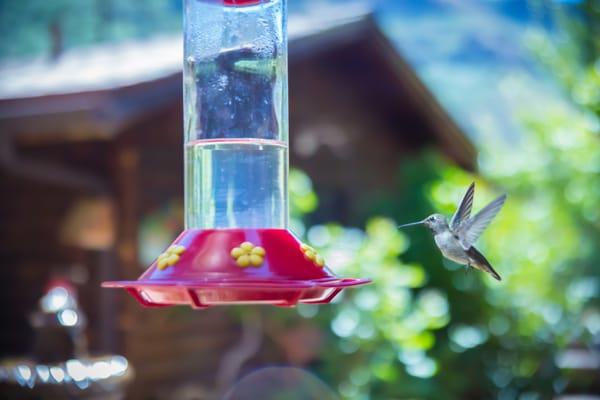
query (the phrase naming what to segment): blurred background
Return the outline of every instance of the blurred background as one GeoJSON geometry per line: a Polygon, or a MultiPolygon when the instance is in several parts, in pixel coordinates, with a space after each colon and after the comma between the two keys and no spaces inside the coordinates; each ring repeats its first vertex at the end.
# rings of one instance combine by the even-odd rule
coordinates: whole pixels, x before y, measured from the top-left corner
{"type": "Polygon", "coordinates": [[[373,278],[372,286],[346,292],[331,305],[281,309],[258,307],[146,310],[125,293],[99,288],[103,280],[135,279],[176,236],[183,226],[181,0],[118,1],[114,0],[1,0],[0,5],[0,281],[0,393],[2,398],[189,399],[244,398],[303,399],[600,399],[600,140],[600,0],[470,0],[354,1],[290,0],[290,190],[294,231],[320,250],[337,274],[373,278]],[[477,183],[474,210],[504,191],[509,201],[478,245],[504,279],[501,283],[441,259],[428,232],[420,228],[399,232],[395,227],[438,211],[451,214],[471,180],[477,183]]]}

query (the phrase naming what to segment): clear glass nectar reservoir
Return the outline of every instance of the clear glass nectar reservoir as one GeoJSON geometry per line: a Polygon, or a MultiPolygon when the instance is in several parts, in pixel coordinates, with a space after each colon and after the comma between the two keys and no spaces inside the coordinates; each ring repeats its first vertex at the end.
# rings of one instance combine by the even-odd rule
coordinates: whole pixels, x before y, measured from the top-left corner
{"type": "Polygon", "coordinates": [[[288,136],[286,0],[185,0],[184,30],[185,34],[184,49],[185,58],[184,83],[186,228],[287,228],[288,213],[287,202],[288,136]]]}

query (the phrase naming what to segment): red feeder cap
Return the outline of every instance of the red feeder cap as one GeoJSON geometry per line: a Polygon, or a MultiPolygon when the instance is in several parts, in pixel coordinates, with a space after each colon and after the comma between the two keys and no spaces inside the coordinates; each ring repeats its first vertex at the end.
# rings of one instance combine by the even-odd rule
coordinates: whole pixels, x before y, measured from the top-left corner
{"type": "Polygon", "coordinates": [[[264,0],[222,0],[222,3],[227,6],[244,6],[255,5],[264,2],[268,2],[264,0]]]}
{"type": "Polygon", "coordinates": [[[124,288],[145,307],[156,307],[187,304],[195,308],[204,308],[215,305],[238,304],[268,304],[286,307],[301,303],[328,304],[343,288],[370,283],[369,279],[338,278],[328,269],[323,259],[313,248],[302,243],[289,231],[281,229],[239,229],[205,230],[191,229],[183,232],[167,250],[136,281],[106,282],[103,287],[124,288]]]}

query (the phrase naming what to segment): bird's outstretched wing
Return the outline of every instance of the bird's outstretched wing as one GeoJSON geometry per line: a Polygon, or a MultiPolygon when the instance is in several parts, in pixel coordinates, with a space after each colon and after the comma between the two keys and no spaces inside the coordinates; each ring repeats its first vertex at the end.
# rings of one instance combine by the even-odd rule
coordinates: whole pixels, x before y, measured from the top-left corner
{"type": "Polygon", "coordinates": [[[452,230],[456,232],[461,224],[469,219],[473,203],[474,195],[475,183],[473,182],[468,188],[451,220],[450,227],[452,230]]]}
{"type": "Polygon", "coordinates": [[[461,225],[457,233],[460,241],[464,249],[469,249],[481,235],[503,206],[507,196],[505,195],[500,196],[494,200],[472,217],[470,218],[461,225]]]}

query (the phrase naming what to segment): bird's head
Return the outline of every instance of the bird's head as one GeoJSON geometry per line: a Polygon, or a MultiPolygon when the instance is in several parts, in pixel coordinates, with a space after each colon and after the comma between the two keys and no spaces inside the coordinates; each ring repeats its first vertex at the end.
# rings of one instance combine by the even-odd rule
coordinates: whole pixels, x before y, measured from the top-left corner
{"type": "Polygon", "coordinates": [[[422,221],[424,225],[435,233],[441,232],[442,231],[448,229],[448,224],[446,219],[444,215],[438,214],[433,214],[428,217],[422,221]]]}

